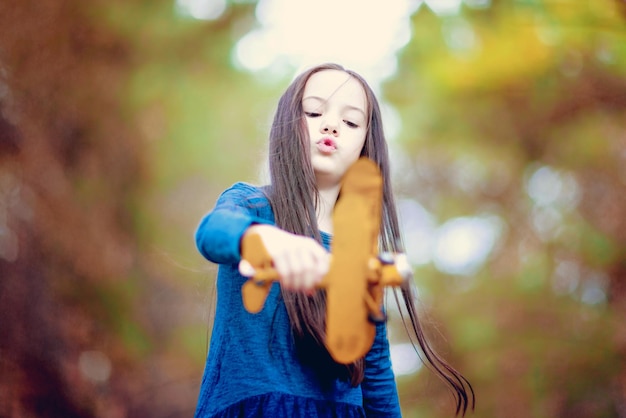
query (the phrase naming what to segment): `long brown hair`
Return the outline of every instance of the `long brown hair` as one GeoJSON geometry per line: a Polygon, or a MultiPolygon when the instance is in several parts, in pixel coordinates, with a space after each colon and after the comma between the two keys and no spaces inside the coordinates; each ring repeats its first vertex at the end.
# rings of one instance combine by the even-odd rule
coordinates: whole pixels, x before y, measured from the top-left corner
{"type": "MultiPolygon", "coordinates": [[[[269,145],[269,165],[271,184],[267,192],[274,213],[277,226],[292,233],[311,236],[321,242],[321,235],[317,225],[316,212],[319,197],[313,168],[311,164],[309,140],[302,105],[302,101],[305,85],[313,74],[326,70],[341,70],[359,81],[365,91],[368,107],[367,133],[361,155],[370,158],[379,165],[383,180],[383,205],[381,225],[380,246],[383,251],[396,252],[403,251],[397,212],[392,191],[388,151],[383,129],[380,107],[372,90],[366,81],[356,73],[336,64],[329,63],[314,67],[297,76],[280,98],[270,132],[269,145]]],[[[333,362],[324,345],[326,303],[324,292],[316,292],[312,297],[300,292],[281,291],[290,320],[297,346],[302,350],[307,350],[306,358],[323,359],[329,362],[326,368],[332,370],[336,376],[346,376],[355,387],[363,380],[365,364],[363,358],[348,366],[339,365],[333,362]]],[[[469,405],[474,405],[474,392],[468,381],[431,348],[420,323],[411,287],[408,282],[401,291],[416,340],[428,366],[449,385],[455,395],[456,412],[464,415],[469,405]]],[[[317,370],[325,369],[318,364],[317,370]]]]}

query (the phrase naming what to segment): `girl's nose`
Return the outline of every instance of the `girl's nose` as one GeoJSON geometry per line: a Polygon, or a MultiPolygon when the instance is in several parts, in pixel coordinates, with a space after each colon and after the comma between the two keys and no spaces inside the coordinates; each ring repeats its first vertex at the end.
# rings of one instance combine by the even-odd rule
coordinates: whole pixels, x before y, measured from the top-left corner
{"type": "Polygon", "coordinates": [[[324,133],[332,133],[333,135],[337,135],[338,132],[337,132],[336,128],[332,128],[332,130],[330,127],[326,126],[323,130],[324,133]]]}
{"type": "Polygon", "coordinates": [[[334,123],[327,118],[328,119],[325,119],[321,125],[322,131],[323,133],[327,134],[331,134],[335,136],[339,134],[338,125],[334,123]]]}

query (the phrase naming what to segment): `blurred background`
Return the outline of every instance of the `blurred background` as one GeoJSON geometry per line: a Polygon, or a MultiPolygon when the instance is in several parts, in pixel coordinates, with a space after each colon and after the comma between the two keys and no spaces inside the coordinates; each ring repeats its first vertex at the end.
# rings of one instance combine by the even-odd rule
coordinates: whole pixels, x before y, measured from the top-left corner
{"type": "MultiPolygon", "coordinates": [[[[262,0],[92,0],[29,0],[0,3],[0,417],[180,417],[193,416],[209,338],[215,267],[201,258],[192,242],[195,227],[222,190],[239,180],[264,183],[267,133],[278,97],[297,72],[314,63],[334,60],[366,76],[382,101],[406,243],[425,320],[439,350],[470,379],[477,393],[476,417],[539,418],[626,417],[626,169],[626,2],[622,0],[390,0],[385,2],[262,0]]],[[[403,412],[406,417],[452,417],[452,397],[443,384],[421,365],[394,310],[390,311],[390,339],[403,412]]]]}

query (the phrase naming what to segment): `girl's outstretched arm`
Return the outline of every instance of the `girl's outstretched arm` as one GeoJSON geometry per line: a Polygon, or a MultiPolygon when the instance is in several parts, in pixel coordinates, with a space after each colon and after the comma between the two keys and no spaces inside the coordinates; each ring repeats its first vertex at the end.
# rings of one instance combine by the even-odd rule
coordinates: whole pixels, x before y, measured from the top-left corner
{"type": "Polygon", "coordinates": [[[330,258],[328,252],[314,239],[293,234],[282,230],[273,225],[273,219],[259,216],[259,208],[269,204],[263,194],[259,189],[245,183],[237,183],[222,193],[215,206],[201,221],[197,229],[195,237],[197,247],[201,254],[210,261],[219,264],[235,264],[241,261],[241,240],[245,234],[255,233],[260,236],[267,251],[272,258],[274,267],[279,274],[281,286],[290,290],[314,290],[315,286],[329,270],[330,258]]]}
{"type": "Polygon", "coordinates": [[[240,242],[245,232],[251,225],[260,224],[272,224],[274,220],[259,216],[260,207],[270,205],[261,191],[257,188],[245,183],[236,183],[220,195],[214,207],[201,221],[196,231],[195,237],[196,245],[200,253],[210,261],[219,264],[236,264],[241,260],[240,242]]]}

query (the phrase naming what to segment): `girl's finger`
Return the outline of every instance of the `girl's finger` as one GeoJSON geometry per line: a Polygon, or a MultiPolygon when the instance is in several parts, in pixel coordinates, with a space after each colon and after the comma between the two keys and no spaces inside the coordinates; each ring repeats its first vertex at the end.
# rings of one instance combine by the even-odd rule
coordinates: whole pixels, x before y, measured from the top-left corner
{"type": "Polygon", "coordinates": [[[287,289],[291,289],[293,286],[293,275],[291,267],[291,263],[287,255],[282,255],[274,258],[274,265],[277,272],[279,276],[279,280],[282,286],[283,286],[287,289]]]}
{"type": "Polygon", "coordinates": [[[254,276],[255,272],[255,270],[251,263],[246,260],[242,259],[239,263],[238,269],[240,274],[245,277],[250,277],[254,276]]]}

